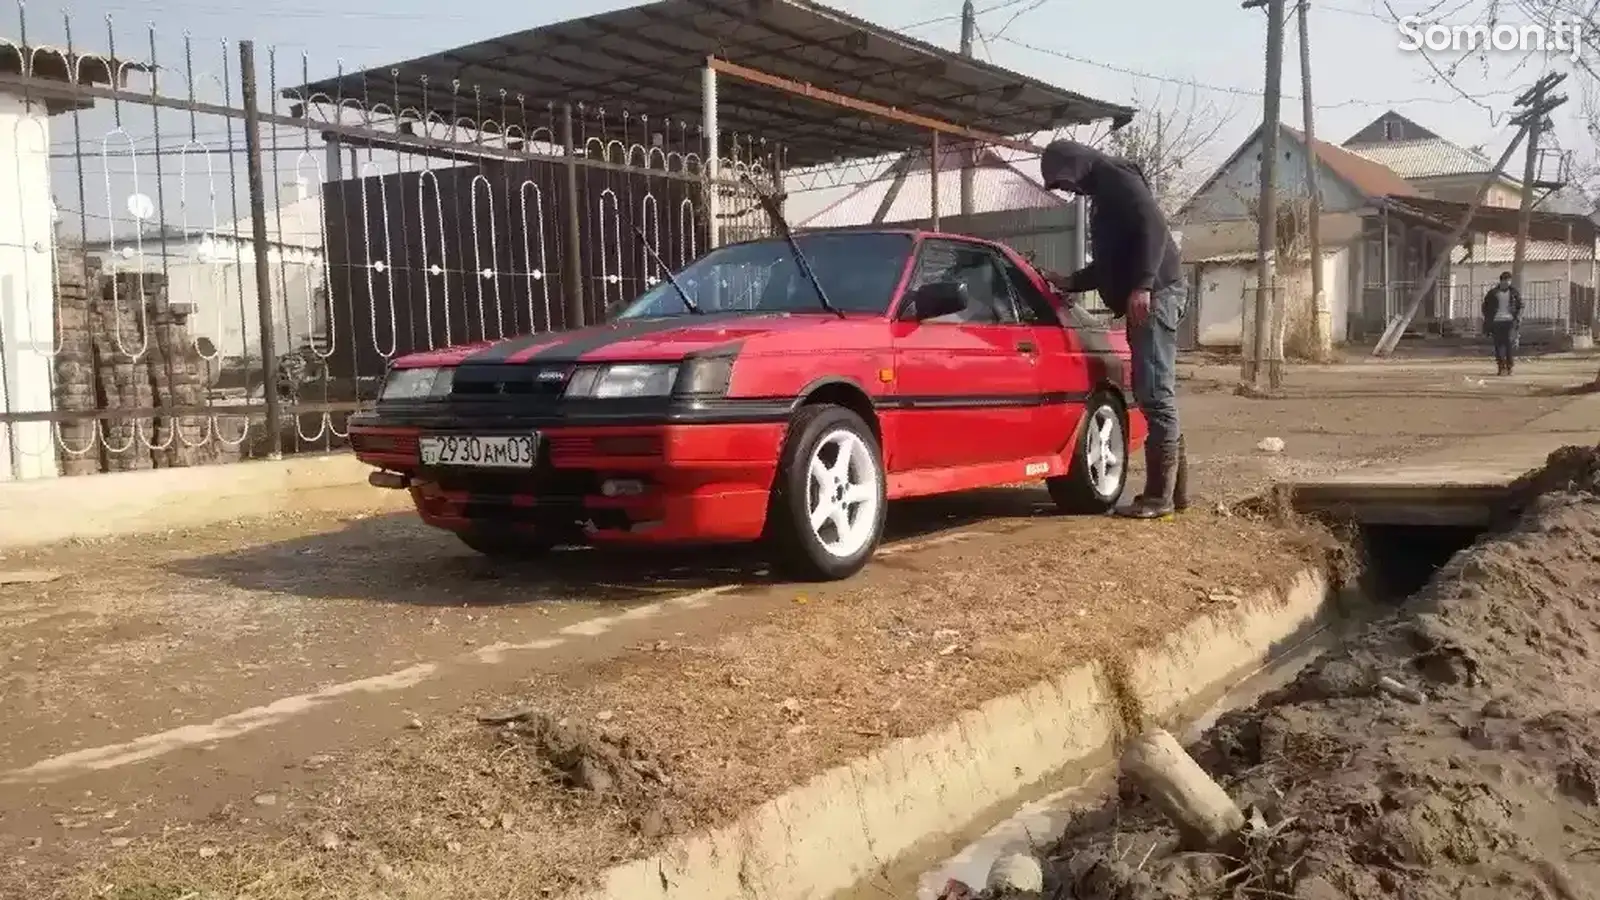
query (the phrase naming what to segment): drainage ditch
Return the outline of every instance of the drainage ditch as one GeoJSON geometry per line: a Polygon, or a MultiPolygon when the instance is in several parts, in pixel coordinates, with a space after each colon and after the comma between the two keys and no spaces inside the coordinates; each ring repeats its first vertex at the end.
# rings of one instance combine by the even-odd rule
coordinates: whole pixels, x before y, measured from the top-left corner
{"type": "Polygon", "coordinates": [[[1579,885],[1600,883],[1600,853],[1573,848],[1600,844],[1592,809],[1600,796],[1600,640],[1600,447],[1558,450],[1545,469],[1518,483],[1492,529],[1377,524],[1354,530],[1362,575],[1349,589],[1346,617],[1241,682],[1180,736],[1202,766],[1251,817],[1255,827],[1242,848],[1185,848],[1172,828],[1135,791],[1119,790],[1111,761],[1062,776],[1055,789],[937,865],[897,866],[860,895],[932,898],[1045,897],[1084,900],[1174,900],[1249,897],[1385,899],[1492,891],[1502,899],[1591,896],[1579,885]],[[1043,893],[981,891],[995,860],[1022,853],[1042,862],[1043,893]],[[1405,686],[1404,697],[1379,686],[1385,680],[1405,686]],[[952,889],[951,878],[972,886],[968,894],[952,889]]]}

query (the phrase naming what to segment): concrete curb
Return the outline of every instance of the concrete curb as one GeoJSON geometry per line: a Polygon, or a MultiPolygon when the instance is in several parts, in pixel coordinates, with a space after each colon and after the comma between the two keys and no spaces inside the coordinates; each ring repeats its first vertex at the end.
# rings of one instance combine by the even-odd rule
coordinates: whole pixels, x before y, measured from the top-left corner
{"type": "MultiPolygon", "coordinates": [[[[318,490],[364,485],[370,468],[347,453],[260,461],[0,483],[0,551],[39,546],[68,540],[108,538],[214,525],[289,511],[307,511],[321,508],[318,490]]],[[[373,506],[381,505],[381,492],[374,489],[373,506]]]]}
{"type": "Polygon", "coordinates": [[[816,900],[850,889],[922,843],[961,832],[981,816],[1063,770],[1106,754],[1122,731],[1126,711],[1135,706],[1151,721],[1168,724],[1272,659],[1278,649],[1317,627],[1331,607],[1328,580],[1319,570],[1300,573],[1284,590],[1268,591],[1232,610],[1198,619],[1163,642],[1124,661],[1096,661],[966,713],[937,732],[897,742],[865,758],[820,775],[722,828],[681,838],[655,856],[609,869],[591,900],[816,900]]]}

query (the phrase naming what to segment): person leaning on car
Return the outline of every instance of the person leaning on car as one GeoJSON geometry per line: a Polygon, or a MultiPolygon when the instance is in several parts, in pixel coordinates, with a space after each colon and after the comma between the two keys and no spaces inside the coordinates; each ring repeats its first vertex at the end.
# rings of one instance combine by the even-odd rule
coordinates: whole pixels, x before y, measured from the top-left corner
{"type": "Polygon", "coordinates": [[[1059,140],[1047,146],[1040,161],[1044,187],[1079,194],[1091,199],[1090,226],[1091,263],[1068,276],[1051,275],[1052,282],[1063,294],[1096,291],[1115,316],[1125,317],[1133,361],[1133,392],[1148,422],[1145,489],[1117,514],[1140,519],[1162,518],[1188,507],[1187,462],[1176,398],[1177,332],[1188,302],[1179,249],[1142,171],[1134,164],[1073,141],[1059,140]]]}

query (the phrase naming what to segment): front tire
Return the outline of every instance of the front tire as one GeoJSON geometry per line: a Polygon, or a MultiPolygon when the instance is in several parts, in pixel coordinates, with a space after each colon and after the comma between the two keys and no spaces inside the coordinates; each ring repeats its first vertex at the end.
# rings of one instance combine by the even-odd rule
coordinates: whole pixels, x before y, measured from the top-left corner
{"type": "Polygon", "coordinates": [[[521,561],[542,558],[554,548],[555,543],[545,538],[505,528],[478,526],[466,531],[455,532],[458,539],[469,548],[488,558],[500,561],[521,561]]]}
{"type": "Polygon", "coordinates": [[[1105,391],[1091,396],[1085,412],[1086,419],[1073,450],[1068,474],[1046,480],[1051,498],[1062,512],[1077,515],[1105,514],[1115,508],[1125,488],[1129,453],[1126,413],[1120,400],[1105,391]]]}
{"type": "Polygon", "coordinates": [[[774,562],[787,576],[806,581],[827,581],[845,579],[862,569],[881,541],[887,512],[886,481],[880,448],[872,431],[858,414],[839,406],[824,404],[802,407],[790,424],[773,490],[768,536],[775,552],[774,562]]]}

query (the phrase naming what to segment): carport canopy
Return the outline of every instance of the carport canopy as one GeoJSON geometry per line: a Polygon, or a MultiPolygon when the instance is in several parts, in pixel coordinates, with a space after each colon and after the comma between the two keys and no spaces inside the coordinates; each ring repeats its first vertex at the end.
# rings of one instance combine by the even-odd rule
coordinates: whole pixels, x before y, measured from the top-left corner
{"type": "Polygon", "coordinates": [[[488,99],[504,91],[532,109],[572,104],[700,126],[706,117],[706,69],[718,68],[714,119],[719,130],[782,146],[785,166],[801,168],[927,147],[934,132],[958,141],[1027,136],[1065,126],[1108,120],[1119,128],[1134,117],[1132,108],[1094,99],[927,43],[805,0],[663,0],[540,27],[406,61],[342,75],[283,91],[303,116],[307,103],[400,106],[444,112],[461,106],[460,89],[488,99]]]}

